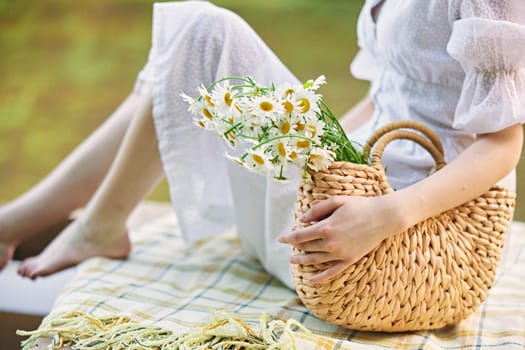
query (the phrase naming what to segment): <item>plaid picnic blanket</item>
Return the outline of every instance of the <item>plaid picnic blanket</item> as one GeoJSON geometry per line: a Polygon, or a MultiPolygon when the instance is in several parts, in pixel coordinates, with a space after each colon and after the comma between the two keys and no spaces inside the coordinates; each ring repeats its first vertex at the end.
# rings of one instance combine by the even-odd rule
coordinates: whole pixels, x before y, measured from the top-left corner
{"type": "Polygon", "coordinates": [[[171,214],[142,224],[131,231],[134,248],[128,260],[92,259],[81,264],[75,277],[63,290],[48,318],[76,311],[95,316],[124,315],[141,324],[158,326],[179,333],[186,332],[201,326],[208,321],[215,310],[223,310],[233,313],[250,323],[256,323],[263,312],[277,319],[295,319],[313,331],[313,335],[300,337],[299,349],[459,349],[480,348],[525,349],[525,223],[513,223],[511,227],[510,240],[493,287],[487,299],[477,312],[457,326],[434,331],[393,334],[353,331],[330,325],[312,315],[301,303],[296,294],[266,272],[255,259],[242,253],[238,239],[230,232],[190,246],[185,245],[178,231],[175,217],[171,214]]]}

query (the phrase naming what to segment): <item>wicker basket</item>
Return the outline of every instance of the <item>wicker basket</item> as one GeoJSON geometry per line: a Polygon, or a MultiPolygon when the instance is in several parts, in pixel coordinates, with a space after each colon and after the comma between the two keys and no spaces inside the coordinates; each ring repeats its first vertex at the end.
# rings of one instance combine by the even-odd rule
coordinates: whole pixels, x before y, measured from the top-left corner
{"type": "MultiPolygon", "coordinates": [[[[509,225],[515,201],[515,194],[496,185],[483,195],[460,206],[424,221],[402,233],[385,240],[376,248],[340,274],[337,279],[320,286],[309,286],[305,281],[310,277],[327,268],[328,264],[310,265],[293,265],[292,269],[298,294],[303,302],[316,316],[329,322],[350,329],[393,332],[440,328],[458,323],[472,313],[486,297],[487,293],[493,282],[503,245],[505,232],[509,225]]],[[[397,139],[411,139],[428,150],[435,160],[437,169],[444,166],[443,148],[437,136],[427,127],[411,121],[400,121],[386,126],[375,133],[367,144],[372,153],[373,166],[361,165],[344,162],[334,162],[329,169],[310,173],[310,177],[304,180],[299,189],[296,212],[297,218],[318,201],[337,195],[379,196],[393,191],[386,179],[384,170],[381,164],[381,157],[386,144],[397,139]]]]}

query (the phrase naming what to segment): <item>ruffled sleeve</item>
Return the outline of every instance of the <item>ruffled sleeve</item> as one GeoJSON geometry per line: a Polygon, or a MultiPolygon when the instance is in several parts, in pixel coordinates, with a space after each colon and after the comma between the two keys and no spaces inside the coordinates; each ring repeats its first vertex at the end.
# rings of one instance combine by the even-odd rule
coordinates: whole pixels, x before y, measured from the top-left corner
{"type": "Polygon", "coordinates": [[[375,49],[376,44],[373,36],[373,24],[370,17],[370,3],[365,3],[359,16],[357,25],[358,43],[359,50],[353,60],[350,66],[350,73],[357,79],[373,81],[380,76],[381,68],[375,49]]]}
{"type": "Polygon", "coordinates": [[[453,127],[464,131],[478,134],[494,132],[509,126],[525,122],[525,25],[503,20],[474,17],[470,17],[454,21],[451,37],[447,47],[448,53],[461,64],[465,72],[465,79],[457,107],[453,127]]]}
{"type": "Polygon", "coordinates": [[[352,75],[357,79],[373,81],[379,76],[380,72],[380,66],[375,56],[370,52],[366,49],[360,49],[354,58],[350,66],[350,70],[352,75]]]}

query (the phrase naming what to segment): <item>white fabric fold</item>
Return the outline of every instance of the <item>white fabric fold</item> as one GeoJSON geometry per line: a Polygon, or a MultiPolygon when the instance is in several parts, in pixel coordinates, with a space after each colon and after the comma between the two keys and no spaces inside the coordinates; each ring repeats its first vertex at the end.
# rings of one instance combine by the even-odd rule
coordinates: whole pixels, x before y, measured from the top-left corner
{"type": "Polygon", "coordinates": [[[525,122],[525,26],[510,22],[477,18],[460,19],[454,23],[451,37],[447,47],[449,54],[461,64],[465,72],[465,78],[457,106],[453,127],[475,133],[485,133],[497,131],[514,124],[525,122]]]}
{"type": "Polygon", "coordinates": [[[371,81],[376,80],[379,76],[381,72],[381,67],[375,56],[370,53],[367,49],[363,48],[358,51],[350,66],[350,72],[356,79],[367,80],[371,81]]]}
{"type": "Polygon", "coordinates": [[[235,228],[246,252],[256,257],[267,270],[289,286],[293,287],[289,263],[290,247],[276,241],[278,235],[291,229],[293,222],[294,203],[298,184],[294,182],[283,184],[256,174],[252,174],[224,157],[227,147],[216,135],[194,125],[193,117],[187,110],[188,106],[179,95],[182,91],[195,97],[199,84],[207,85],[220,78],[231,76],[251,76],[261,84],[290,82],[297,83],[295,77],[241,18],[232,12],[202,1],[188,1],[154,4],[153,37],[152,52],[148,63],[139,78],[149,81],[144,75],[153,72],[153,113],[164,171],[168,181],[173,205],[185,241],[192,242],[235,228]]]}

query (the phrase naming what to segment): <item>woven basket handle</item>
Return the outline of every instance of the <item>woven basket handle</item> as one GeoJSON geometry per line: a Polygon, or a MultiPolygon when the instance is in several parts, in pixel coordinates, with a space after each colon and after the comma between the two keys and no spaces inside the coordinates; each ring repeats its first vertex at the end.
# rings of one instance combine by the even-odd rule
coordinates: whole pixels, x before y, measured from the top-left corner
{"type": "Polygon", "coordinates": [[[433,158],[436,164],[436,170],[440,169],[446,165],[444,157],[444,153],[443,146],[437,134],[425,125],[419,122],[405,120],[401,120],[386,125],[379,129],[369,138],[365,147],[366,152],[372,151],[371,156],[374,167],[382,167],[382,157],[385,147],[391,142],[398,139],[406,139],[411,140],[419,144],[429,152],[433,158]],[[414,130],[418,132],[411,131],[406,129],[414,130]]]}

